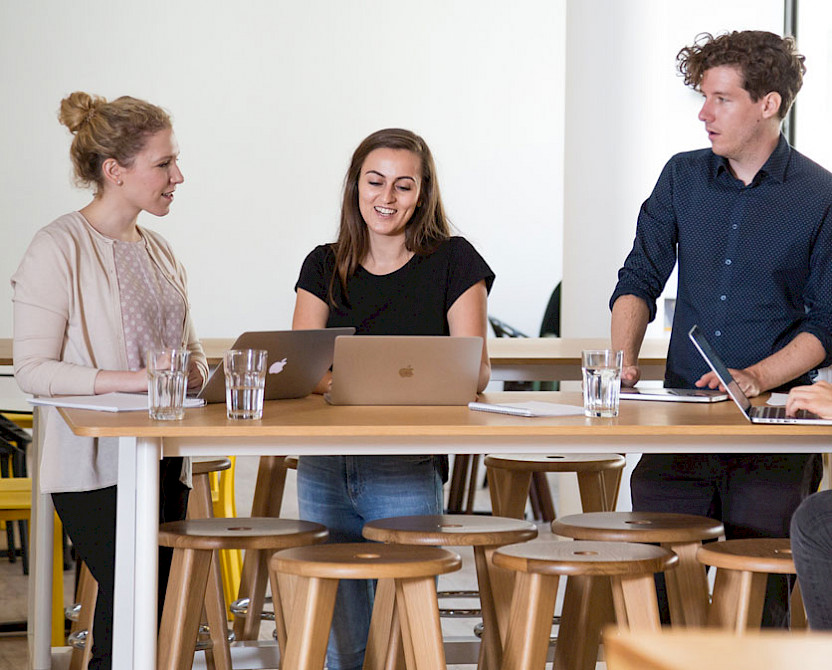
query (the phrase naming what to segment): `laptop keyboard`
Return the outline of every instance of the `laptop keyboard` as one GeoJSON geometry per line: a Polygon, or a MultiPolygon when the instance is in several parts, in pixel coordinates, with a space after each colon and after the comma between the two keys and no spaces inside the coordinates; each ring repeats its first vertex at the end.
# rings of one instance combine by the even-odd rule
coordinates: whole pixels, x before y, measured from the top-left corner
{"type": "Polygon", "coordinates": [[[795,416],[787,416],[786,411],[784,407],[768,406],[758,406],[753,409],[753,416],[770,420],[780,420],[788,422],[794,419],[807,419],[816,420],[821,418],[814,413],[804,410],[799,410],[795,416]]]}

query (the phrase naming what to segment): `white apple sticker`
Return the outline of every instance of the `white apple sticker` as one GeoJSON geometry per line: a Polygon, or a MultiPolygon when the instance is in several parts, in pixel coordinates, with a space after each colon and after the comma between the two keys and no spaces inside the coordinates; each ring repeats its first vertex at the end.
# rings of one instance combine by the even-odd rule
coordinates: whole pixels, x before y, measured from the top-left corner
{"type": "Polygon", "coordinates": [[[269,374],[278,374],[283,371],[284,368],[287,363],[287,359],[285,358],[280,361],[273,363],[269,368],[269,374]]]}

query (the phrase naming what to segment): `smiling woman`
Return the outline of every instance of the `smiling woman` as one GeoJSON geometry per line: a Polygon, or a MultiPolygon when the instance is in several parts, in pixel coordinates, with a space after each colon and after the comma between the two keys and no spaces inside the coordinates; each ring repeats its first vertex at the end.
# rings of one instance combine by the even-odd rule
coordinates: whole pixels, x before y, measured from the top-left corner
{"type": "MultiPolygon", "coordinates": [[[[12,279],[14,294],[14,376],[23,391],[42,396],[146,391],[148,382],[144,362],[147,350],[160,347],[188,347],[190,354],[189,386],[200,387],[207,376],[207,362],[191,323],[184,271],[164,238],[136,224],[141,211],[162,217],[169,212],[176,186],[184,180],[177,164],[178,149],[167,112],[152,104],[126,96],[110,102],[78,91],[62,101],[59,119],[74,135],[71,150],[77,184],[94,187],[94,199],[82,210],[61,216],[36,234],[12,279]]],[[[93,648],[89,668],[112,668],[112,639],[117,461],[115,451],[91,438],[73,436],[54,408],[45,408],[39,416],[42,428],[40,490],[50,494],[78,555],[85,561],[99,585],[93,628],[93,648]]],[[[160,521],[183,519],[188,496],[189,464],[179,457],[161,460],[160,521]]],[[[160,556],[160,595],[164,593],[170,562],[170,552],[160,556]]]]}
{"type": "MultiPolygon", "coordinates": [[[[485,344],[487,295],[494,278],[493,272],[469,242],[451,234],[439,192],[434,161],[425,140],[410,131],[394,128],[374,132],[356,148],[346,176],[338,242],[316,247],[305,259],[296,287],[297,295],[293,324],[295,329],[353,326],[357,335],[464,335],[483,338],[479,390],[486,386],[491,372],[485,344]]],[[[361,542],[363,523],[396,514],[401,515],[440,514],[442,485],[447,473],[447,456],[305,456],[299,459],[297,480],[300,518],[320,522],[329,528],[331,542],[361,542]]],[[[351,670],[362,666],[374,595],[372,581],[343,580],[339,585],[326,666],[332,670],[351,670]]],[[[328,372],[317,390],[326,391],[331,380],[328,372]]]]}

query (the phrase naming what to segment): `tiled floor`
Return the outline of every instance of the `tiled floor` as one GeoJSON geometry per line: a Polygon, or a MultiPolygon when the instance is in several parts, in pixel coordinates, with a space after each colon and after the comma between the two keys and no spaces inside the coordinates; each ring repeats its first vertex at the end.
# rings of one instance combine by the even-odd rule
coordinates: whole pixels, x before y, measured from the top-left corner
{"type": "MultiPolygon", "coordinates": [[[[0,589],[3,595],[0,599],[0,623],[12,621],[24,621],[26,614],[26,598],[27,578],[23,576],[19,563],[13,565],[0,558],[0,589]]],[[[237,458],[236,492],[238,514],[247,514],[250,509],[257,464],[257,458],[237,458]]],[[[0,670],[18,670],[27,667],[27,644],[25,635],[0,635],[0,670]]],[[[463,570],[441,577],[439,584],[440,590],[476,589],[476,579],[471,552],[466,548],[458,548],[463,558],[463,570]]],[[[443,634],[450,636],[471,636],[476,620],[464,619],[443,619],[443,634]]],[[[283,514],[288,517],[296,516],[297,512],[295,480],[294,473],[290,471],[285,492],[283,514]]],[[[475,510],[480,511],[490,511],[490,502],[486,488],[477,491],[475,510]]],[[[72,588],[74,573],[68,572],[65,576],[67,604],[72,601],[72,588]]],[[[272,639],[273,625],[264,624],[261,628],[261,639],[272,639]]],[[[452,665],[449,670],[468,670],[475,665],[452,665]]],[[[0,542],[4,546],[6,533],[0,533],[3,538],[0,542]]],[[[549,533],[547,528],[541,528],[541,534],[549,533]]],[[[473,606],[469,603],[459,602],[460,606],[473,606]]]]}

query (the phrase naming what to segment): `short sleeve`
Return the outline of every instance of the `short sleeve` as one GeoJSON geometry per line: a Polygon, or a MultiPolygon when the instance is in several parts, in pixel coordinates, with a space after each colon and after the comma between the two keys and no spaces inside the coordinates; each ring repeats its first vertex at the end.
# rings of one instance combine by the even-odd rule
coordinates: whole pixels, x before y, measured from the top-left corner
{"type": "Polygon", "coordinates": [[[295,291],[302,289],[311,293],[323,301],[328,302],[329,283],[335,268],[335,258],[331,245],[319,245],[308,254],[301,267],[299,278],[295,286],[295,291]]]}
{"type": "Polygon", "coordinates": [[[452,237],[449,241],[451,256],[451,270],[449,274],[449,283],[447,295],[449,308],[466,291],[472,286],[484,280],[489,294],[496,276],[484,259],[468,241],[461,237],[452,237]]]}

